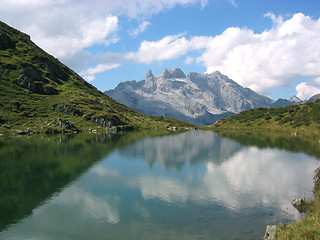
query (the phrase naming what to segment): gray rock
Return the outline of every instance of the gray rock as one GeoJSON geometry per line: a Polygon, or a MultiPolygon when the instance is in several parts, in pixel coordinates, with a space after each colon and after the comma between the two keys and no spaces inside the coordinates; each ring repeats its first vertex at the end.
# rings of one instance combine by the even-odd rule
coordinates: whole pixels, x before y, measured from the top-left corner
{"type": "Polygon", "coordinates": [[[75,108],[68,105],[63,105],[61,106],[57,106],[56,109],[61,112],[65,113],[69,115],[76,116],[82,116],[84,115],[83,111],[80,110],[75,108]]]}
{"type": "Polygon", "coordinates": [[[52,86],[47,84],[50,82],[44,77],[40,71],[33,66],[29,64],[23,64],[19,67],[21,72],[16,81],[17,85],[28,90],[33,93],[47,95],[55,95],[59,94],[59,91],[52,86]]]}
{"type": "Polygon", "coordinates": [[[115,126],[124,125],[126,124],[118,118],[119,117],[114,116],[111,118],[107,116],[100,116],[98,117],[93,117],[93,121],[98,124],[106,128],[111,128],[115,126]]]}
{"type": "Polygon", "coordinates": [[[275,235],[277,227],[278,226],[272,225],[268,225],[264,236],[264,239],[269,240],[273,240],[275,239],[275,235]]]}
{"type": "Polygon", "coordinates": [[[295,199],[292,201],[291,202],[294,207],[300,212],[304,212],[303,211],[304,200],[302,198],[299,198],[295,199]]]}
{"type": "Polygon", "coordinates": [[[77,127],[72,123],[68,120],[59,120],[57,124],[60,127],[64,129],[75,131],[78,131],[77,127]]]}

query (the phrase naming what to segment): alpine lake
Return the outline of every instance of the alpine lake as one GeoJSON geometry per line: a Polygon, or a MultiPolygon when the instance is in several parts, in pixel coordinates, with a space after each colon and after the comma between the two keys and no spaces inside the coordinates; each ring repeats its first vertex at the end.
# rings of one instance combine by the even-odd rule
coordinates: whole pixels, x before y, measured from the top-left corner
{"type": "Polygon", "coordinates": [[[90,239],[95,240],[134,239],[138,240],[239,239],[262,239],[267,225],[285,224],[303,217],[292,205],[291,201],[296,198],[312,199],[314,170],[320,166],[319,149],[296,137],[289,136],[285,137],[253,134],[229,134],[223,137],[211,131],[190,131],[182,133],[166,135],[147,132],[107,133],[102,135],[88,134],[44,136],[26,136],[10,138],[0,137],[0,239],[11,240],[53,240],[90,239]]]}

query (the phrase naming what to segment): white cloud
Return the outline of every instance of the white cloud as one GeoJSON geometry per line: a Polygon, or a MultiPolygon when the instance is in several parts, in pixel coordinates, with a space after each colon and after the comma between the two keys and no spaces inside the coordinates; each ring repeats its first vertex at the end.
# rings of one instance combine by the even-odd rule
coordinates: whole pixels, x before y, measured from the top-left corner
{"type": "Polygon", "coordinates": [[[176,59],[183,55],[185,55],[188,51],[192,50],[196,50],[205,48],[211,40],[211,37],[194,37],[188,40],[184,37],[185,33],[180,33],[182,34],[167,36],[157,41],[143,41],[140,46],[139,50],[137,52],[133,52],[128,54],[128,59],[132,59],[142,63],[148,64],[154,61],[160,61],[172,59],[176,59]]]}
{"type": "MultiPolygon", "coordinates": [[[[179,5],[195,4],[200,2],[203,7],[207,4],[207,0],[128,0],[108,1],[94,0],[90,1],[84,0],[2,0],[0,6],[0,13],[2,21],[31,35],[33,41],[46,51],[63,60],[68,59],[72,66],[79,61],[76,56],[84,55],[85,49],[96,44],[111,44],[116,43],[119,39],[117,32],[119,27],[118,16],[125,15],[132,19],[141,19],[149,17],[166,9],[179,5]]],[[[149,25],[145,20],[138,30],[137,34],[142,31],[149,25]]]]}
{"type": "Polygon", "coordinates": [[[194,58],[193,58],[189,56],[187,56],[187,58],[185,60],[185,64],[192,64],[194,62],[194,58]]]}
{"type": "Polygon", "coordinates": [[[320,78],[316,78],[315,80],[308,82],[303,82],[297,85],[296,89],[297,93],[297,95],[300,99],[307,100],[312,96],[316,94],[320,94],[320,78]]]}
{"type": "Polygon", "coordinates": [[[89,81],[93,81],[95,78],[95,74],[104,72],[111,69],[117,68],[121,65],[117,63],[114,64],[99,64],[95,67],[93,68],[89,68],[86,70],[81,72],[80,74],[85,80],[89,81]]]}
{"type": "Polygon", "coordinates": [[[265,14],[274,21],[274,26],[271,30],[267,30],[260,34],[255,34],[251,29],[229,28],[220,35],[215,37],[204,54],[197,60],[203,63],[207,68],[208,73],[218,70],[227,75],[243,86],[247,87],[264,94],[268,94],[271,88],[276,87],[288,87],[293,86],[298,79],[303,78],[313,79],[320,75],[320,51],[318,44],[320,41],[320,20],[314,20],[301,13],[295,15],[290,19],[284,22],[281,17],[276,17],[272,14],[265,14]]]}
{"type": "Polygon", "coordinates": [[[147,28],[151,23],[147,21],[142,22],[139,26],[137,26],[139,27],[128,32],[132,37],[136,37],[137,36],[146,30],[147,28]]]}

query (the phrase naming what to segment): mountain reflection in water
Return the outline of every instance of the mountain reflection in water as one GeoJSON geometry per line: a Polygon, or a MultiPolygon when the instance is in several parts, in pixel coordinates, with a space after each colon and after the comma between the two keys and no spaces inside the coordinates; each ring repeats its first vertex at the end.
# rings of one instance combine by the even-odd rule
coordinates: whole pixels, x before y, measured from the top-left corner
{"type": "MultiPolygon", "coordinates": [[[[300,215],[291,205],[290,201],[297,197],[312,198],[313,176],[314,171],[320,164],[316,158],[303,153],[289,152],[285,150],[242,145],[236,141],[220,137],[210,131],[190,131],[181,134],[164,136],[138,138],[128,134],[124,134],[92,145],[94,152],[100,151],[100,157],[95,157],[85,172],[78,175],[60,190],[48,195],[46,201],[39,205],[27,216],[0,233],[0,239],[29,239],[33,238],[48,239],[199,239],[260,239],[267,224],[285,223],[294,219],[299,219],[300,215]],[[106,148],[103,152],[103,144],[106,148]]],[[[86,141],[86,147],[90,147],[90,141],[86,141]]]]}

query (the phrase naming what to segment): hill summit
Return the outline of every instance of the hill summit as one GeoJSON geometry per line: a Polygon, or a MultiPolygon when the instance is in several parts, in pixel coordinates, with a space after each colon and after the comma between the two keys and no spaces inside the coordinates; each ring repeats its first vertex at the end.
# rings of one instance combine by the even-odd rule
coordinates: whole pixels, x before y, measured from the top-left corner
{"type": "Polygon", "coordinates": [[[154,76],[150,69],[146,74],[145,79],[138,82],[134,81],[129,81],[121,83],[113,90],[106,91],[105,93],[119,102],[141,113],[156,116],[161,116],[173,118],[189,122],[201,126],[211,124],[220,119],[225,117],[230,116],[245,110],[261,107],[269,107],[273,100],[258,94],[248,88],[244,88],[218,71],[211,74],[207,74],[191,73],[186,76],[180,68],[165,69],[159,76],[154,76]]]}
{"type": "Polygon", "coordinates": [[[191,124],[184,123],[171,119],[158,118],[145,116],[117,102],[99,91],[58,60],[41,49],[30,40],[30,36],[11,27],[0,21],[0,135],[6,133],[29,134],[40,132],[54,133],[58,132],[103,131],[113,129],[152,128],[191,127],[191,124]]]}

